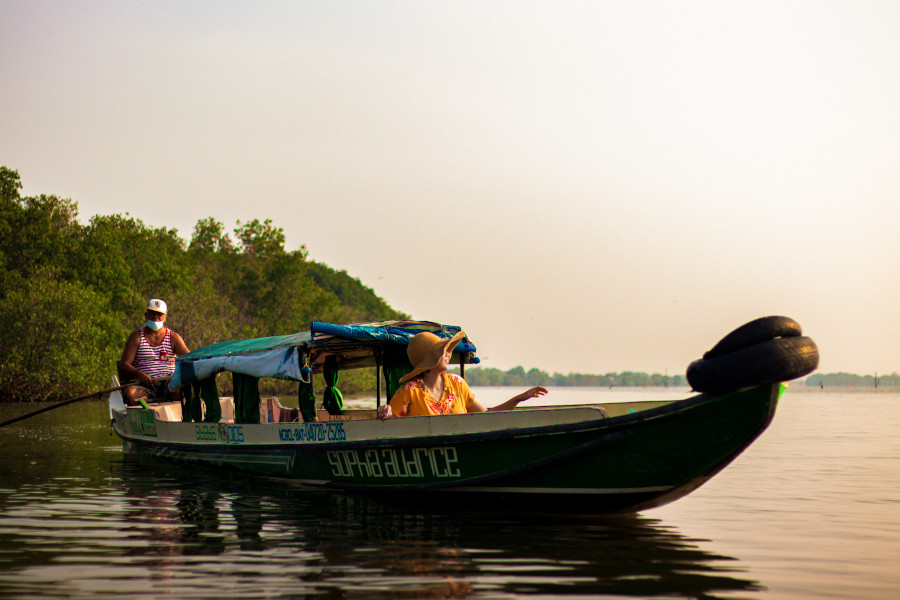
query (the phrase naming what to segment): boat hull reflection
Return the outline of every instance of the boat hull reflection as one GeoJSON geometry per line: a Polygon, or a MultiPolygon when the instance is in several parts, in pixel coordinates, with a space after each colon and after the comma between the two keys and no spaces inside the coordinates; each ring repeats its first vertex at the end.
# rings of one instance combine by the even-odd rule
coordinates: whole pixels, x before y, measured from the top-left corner
{"type": "Polygon", "coordinates": [[[149,562],[164,575],[174,592],[199,574],[239,595],[259,593],[271,597],[302,597],[326,593],[372,597],[460,597],[510,595],[652,596],[707,597],[729,592],[759,592],[762,586],[742,575],[737,559],[703,550],[704,541],[686,536],[657,519],[634,515],[598,517],[547,517],[510,511],[501,514],[467,506],[465,512],[393,504],[358,495],[304,490],[278,482],[233,474],[225,478],[178,466],[165,468],[127,458],[112,476],[134,505],[131,521],[154,540],[154,544],[122,551],[141,555],[156,554],[158,559],[149,562]]]}

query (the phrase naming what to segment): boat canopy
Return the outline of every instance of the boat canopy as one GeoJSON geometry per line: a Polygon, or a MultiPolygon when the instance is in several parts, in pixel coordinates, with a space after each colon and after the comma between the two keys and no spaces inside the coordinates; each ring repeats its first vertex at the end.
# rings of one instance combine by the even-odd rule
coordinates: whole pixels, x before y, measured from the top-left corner
{"type": "MultiPolygon", "coordinates": [[[[385,321],[383,322],[343,325],[313,322],[309,331],[286,335],[217,343],[193,351],[177,358],[175,371],[170,381],[170,387],[177,388],[207,379],[219,372],[228,371],[257,378],[268,377],[309,383],[311,373],[324,371],[327,357],[341,369],[380,366],[386,369],[410,369],[405,350],[411,338],[420,332],[429,331],[443,338],[451,338],[461,327],[426,321],[385,321]]],[[[465,336],[454,351],[460,364],[477,364],[476,347],[465,336]]]]}

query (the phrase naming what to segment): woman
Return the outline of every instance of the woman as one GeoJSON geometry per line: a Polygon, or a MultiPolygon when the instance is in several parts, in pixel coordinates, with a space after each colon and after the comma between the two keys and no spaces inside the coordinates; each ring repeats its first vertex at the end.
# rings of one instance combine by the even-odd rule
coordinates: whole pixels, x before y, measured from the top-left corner
{"type": "Polygon", "coordinates": [[[461,331],[449,339],[443,339],[430,332],[423,332],[414,336],[408,345],[407,353],[414,370],[400,379],[400,386],[389,403],[378,408],[378,417],[383,420],[396,416],[424,416],[506,410],[513,409],[521,401],[546,394],[549,390],[540,386],[534,387],[495,407],[488,409],[475,399],[465,380],[458,375],[447,373],[453,350],[466,333],[461,331]]]}

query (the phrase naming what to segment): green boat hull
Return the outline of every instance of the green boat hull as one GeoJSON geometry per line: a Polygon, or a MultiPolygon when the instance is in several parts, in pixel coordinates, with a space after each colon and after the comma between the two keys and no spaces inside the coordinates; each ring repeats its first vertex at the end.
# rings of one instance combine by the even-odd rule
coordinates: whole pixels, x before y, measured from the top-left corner
{"type": "Polygon", "coordinates": [[[114,426],[128,448],[145,458],[203,464],[265,476],[288,479],[305,486],[377,495],[417,502],[424,497],[430,502],[459,506],[589,514],[635,511],[663,505],[690,493],[730,463],[762,433],[771,421],[784,386],[775,383],[717,395],[700,395],[680,401],[598,405],[586,407],[550,407],[506,412],[381,420],[365,418],[316,423],[231,424],[167,423],[153,420],[151,411],[132,409],[115,415],[114,426]]]}

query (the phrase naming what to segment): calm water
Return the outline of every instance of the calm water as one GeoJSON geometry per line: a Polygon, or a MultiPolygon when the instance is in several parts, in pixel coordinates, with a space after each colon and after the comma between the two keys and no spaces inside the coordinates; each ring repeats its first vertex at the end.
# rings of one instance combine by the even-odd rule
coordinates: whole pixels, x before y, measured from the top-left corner
{"type": "MultiPolygon", "coordinates": [[[[628,517],[577,520],[479,512],[477,506],[465,514],[433,514],[425,504],[413,511],[350,496],[306,492],[278,482],[182,467],[140,464],[123,455],[118,439],[110,435],[103,402],[74,404],[0,429],[0,597],[19,598],[449,598],[809,598],[888,599],[900,597],[900,393],[806,391],[795,386],[784,397],[772,426],[747,452],[703,488],[671,505],[628,517]]],[[[548,403],[682,397],[686,391],[553,389],[548,403]]],[[[478,398],[493,406],[515,390],[477,389],[478,398]]],[[[0,406],[0,419],[34,408],[0,406]]]]}

